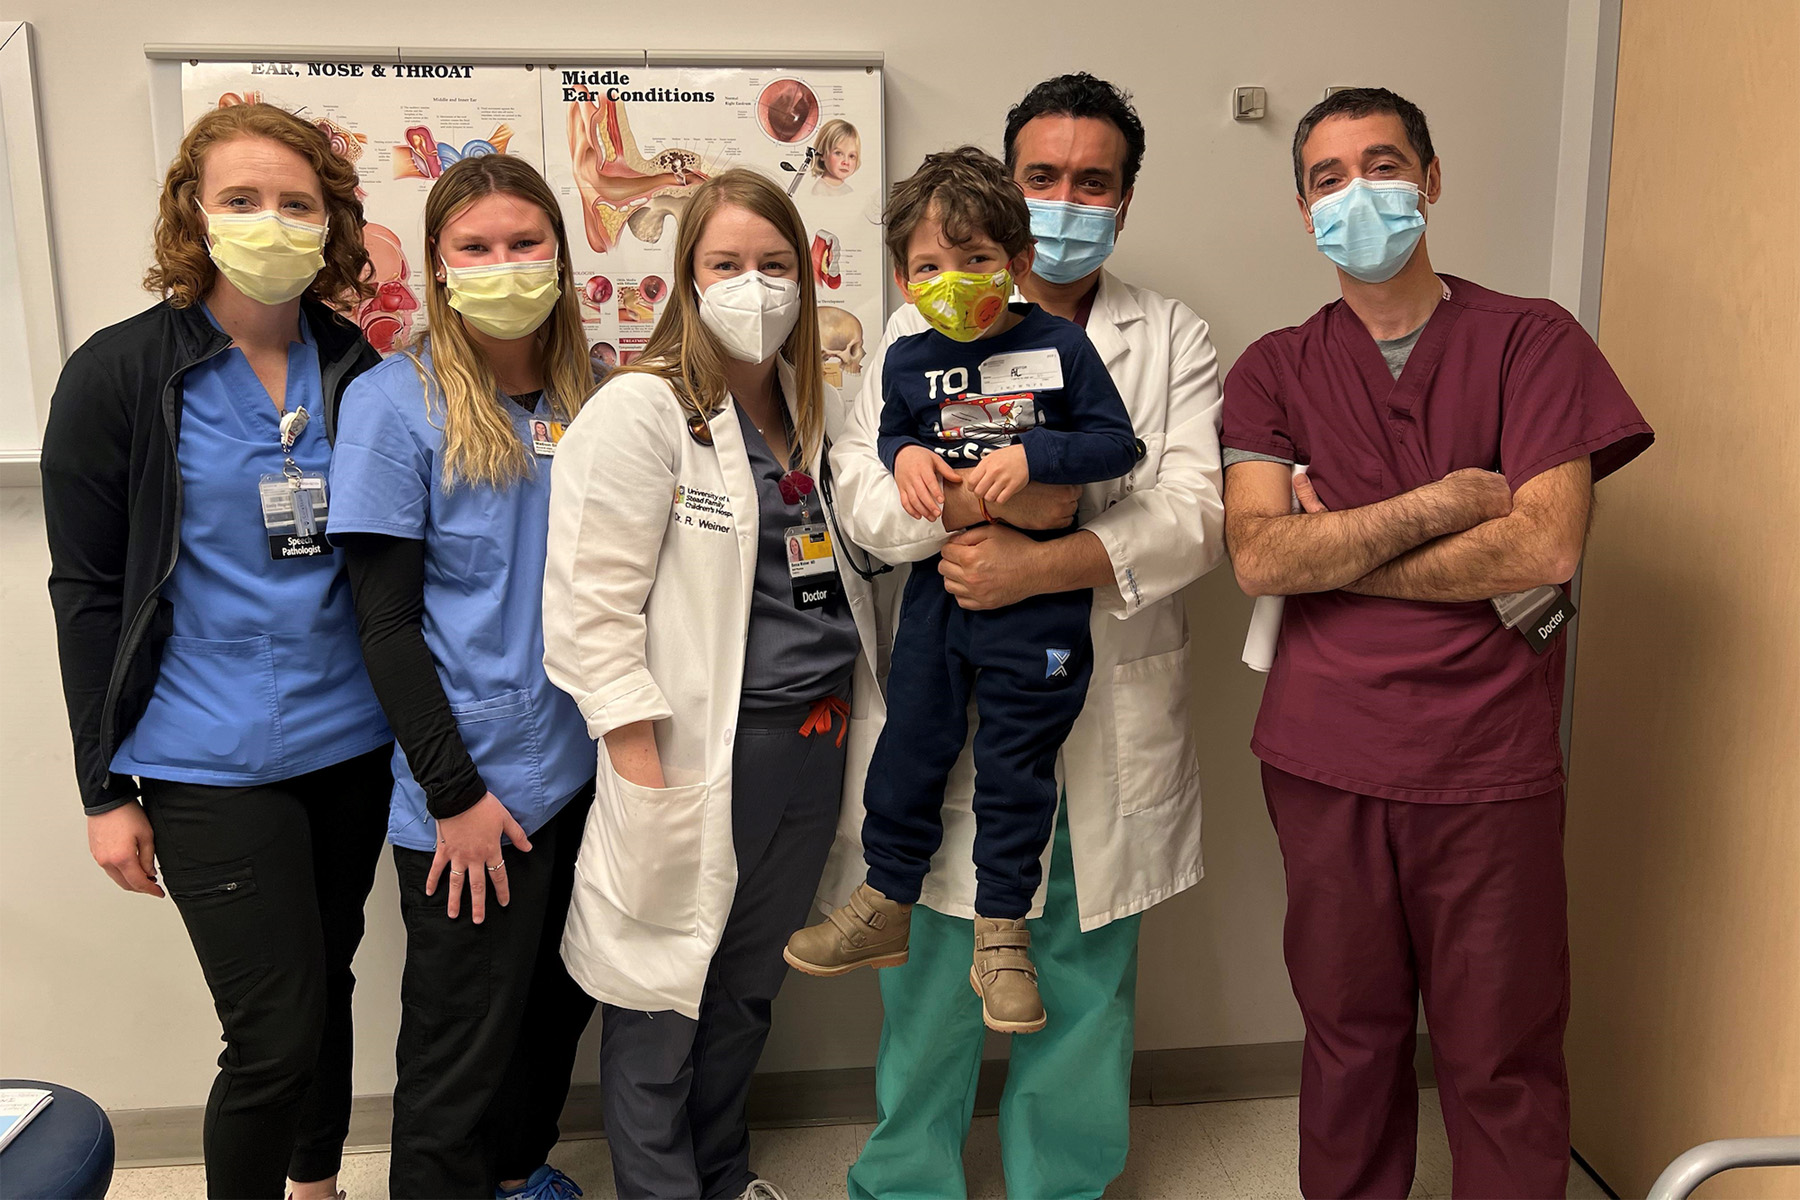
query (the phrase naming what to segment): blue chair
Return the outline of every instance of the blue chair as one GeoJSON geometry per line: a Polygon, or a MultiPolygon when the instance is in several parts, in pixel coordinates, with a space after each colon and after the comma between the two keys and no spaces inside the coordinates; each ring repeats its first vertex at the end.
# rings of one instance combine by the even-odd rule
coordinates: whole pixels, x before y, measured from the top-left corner
{"type": "Polygon", "coordinates": [[[0,1088],[34,1088],[52,1091],[54,1100],[0,1152],[0,1196],[8,1200],[103,1200],[110,1184],[114,1162],[114,1134],[105,1112],[92,1099],[73,1089],[39,1081],[10,1079],[0,1080],[0,1088]]]}

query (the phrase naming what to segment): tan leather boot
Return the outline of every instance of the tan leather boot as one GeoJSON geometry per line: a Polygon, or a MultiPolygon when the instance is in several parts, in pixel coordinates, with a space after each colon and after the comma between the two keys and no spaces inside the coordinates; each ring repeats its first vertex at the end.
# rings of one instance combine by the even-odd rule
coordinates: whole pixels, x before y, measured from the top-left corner
{"type": "Polygon", "coordinates": [[[1031,1033],[1043,1029],[1047,1019],[1037,987],[1037,970],[1029,958],[1030,934],[1024,921],[975,917],[975,949],[970,978],[973,988],[981,996],[984,1022],[989,1029],[1006,1033],[1031,1033]]]}
{"type": "Polygon", "coordinates": [[[825,921],[792,934],[782,956],[792,967],[811,975],[826,977],[838,976],[863,966],[879,968],[906,964],[912,905],[894,902],[865,882],[857,887],[847,904],[829,914],[825,921]]]}

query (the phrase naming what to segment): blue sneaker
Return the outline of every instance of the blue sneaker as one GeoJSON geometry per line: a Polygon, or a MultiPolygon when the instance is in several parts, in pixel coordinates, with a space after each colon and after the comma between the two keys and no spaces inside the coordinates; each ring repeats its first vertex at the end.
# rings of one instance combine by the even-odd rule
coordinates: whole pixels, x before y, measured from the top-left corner
{"type": "Polygon", "coordinates": [[[572,1200],[583,1195],[582,1189],[564,1173],[546,1163],[534,1171],[522,1187],[512,1191],[495,1190],[496,1200],[572,1200]]]}

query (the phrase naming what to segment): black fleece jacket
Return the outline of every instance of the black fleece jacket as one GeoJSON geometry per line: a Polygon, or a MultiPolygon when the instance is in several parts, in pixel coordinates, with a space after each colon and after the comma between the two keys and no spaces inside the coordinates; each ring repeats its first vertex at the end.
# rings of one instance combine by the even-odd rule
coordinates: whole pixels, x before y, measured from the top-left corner
{"type": "MultiPolygon", "coordinates": [[[[156,682],[161,649],[172,625],[171,603],[160,595],[178,554],[182,499],[178,453],[182,407],[182,381],[187,371],[229,348],[230,338],[213,326],[199,306],[176,308],[166,301],[92,336],[67,360],[54,394],[45,431],[41,470],[51,565],[49,584],[81,799],[89,816],[106,812],[137,797],[136,780],[110,772],[111,759],[148,704],[156,682]]],[[[339,403],[348,381],[380,361],[353,322],[308,298],[301,307],[318,344],[327,435],[334,434],[339,403]]]]}

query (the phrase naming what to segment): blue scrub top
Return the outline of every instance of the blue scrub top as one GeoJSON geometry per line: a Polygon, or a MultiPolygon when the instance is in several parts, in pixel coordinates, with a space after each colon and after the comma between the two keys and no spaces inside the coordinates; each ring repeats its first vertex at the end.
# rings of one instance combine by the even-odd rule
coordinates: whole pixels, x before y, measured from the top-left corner
{"type": "MultiPolygon", "coordinates": [[[[111,760],[112,771],[177,782],[242,786],[291,778],[376,749],[392,739],[364,666],[341,554],[274,561],[261,512],[259,480],[283,470],[277,410],[242,352],[234,346],[193,367],[184,377],[178,459],[183,489],[178,556],[161,594],[172,603],[172,633],[162,648],[158,679],[147,708],[111,760]]],[[[302,316],[299,342],[289,343],[285,409],[305,408],[311,417],[291,454],[302,471],[326,473],[332,454],[325,434],[320,362],[312,333],[302,316]]],[[[327,531],[334,526],[335,502],[328,492],[327,531]]]]}
{"type": "MultiPolygon", "coordinates": [[[[504,490],[461,482],[449,492],[442,483],[442,398],[428,400],[418,369],[408,356],[398,353],[351,382],[341,409],[331,477],[331,534],[365,532],[425,541],[424,633],[464,744],[490,790],[530,836],[596,773],[596,747],[574,701],[549,681],[543,666],[542,594],[549,518],[550,460],[533,455],[528,475],[504,490]]],[[[436,848],[435,821],[398,745],[388,839],[397,846],[426,851],[436,848]]],[[[531,450],[530,419],[553,419],[544,399],[531,417],[504,396],[500,398],[521,441],[531,450]]]]}

